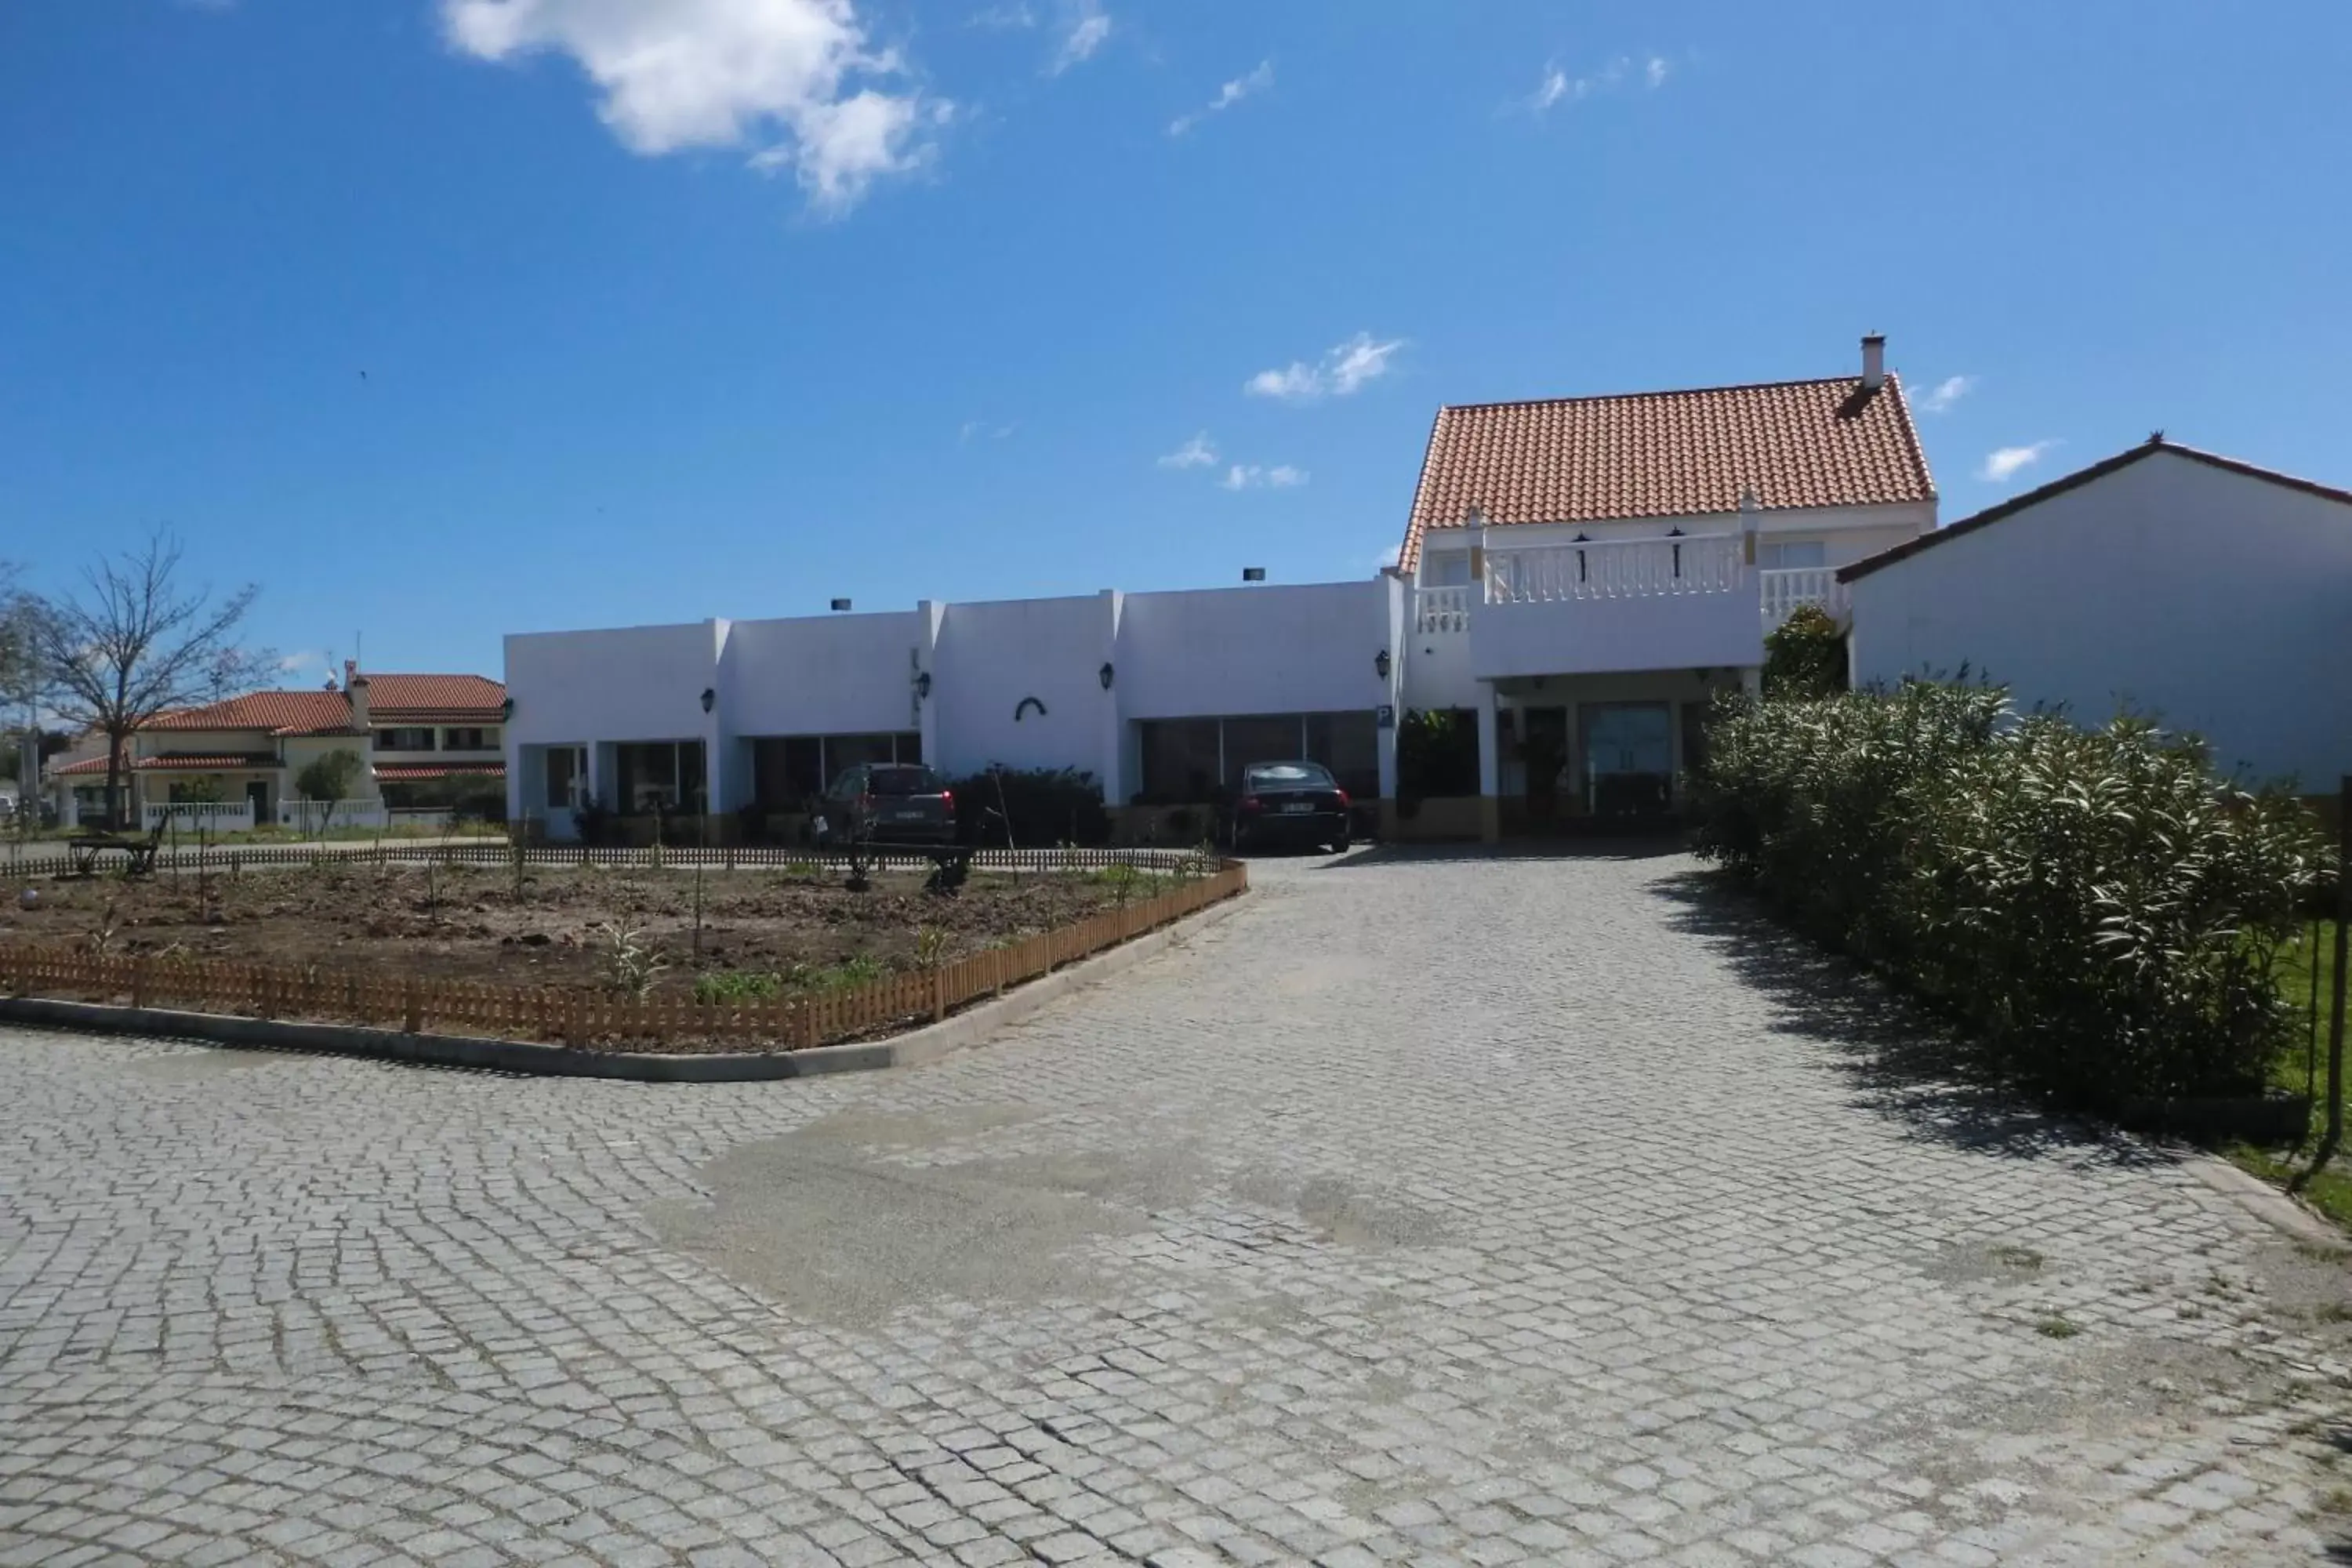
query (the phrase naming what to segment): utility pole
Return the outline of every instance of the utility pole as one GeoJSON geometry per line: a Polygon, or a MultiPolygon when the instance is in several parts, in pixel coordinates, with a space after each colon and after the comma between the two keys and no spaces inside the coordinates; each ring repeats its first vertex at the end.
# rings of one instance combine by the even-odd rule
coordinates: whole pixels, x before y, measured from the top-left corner
{"type": "Polygon", "coordinates": [[[2299,1186],[2326,1167],[2340,1147],[2342,1138],[2347,969],[2347,948],[2352,946],[2352,773],[2341,778],[2338,803],[2338,851],[2331,999],[2324,1136],[2308,1169],[2295,1185],[2299,1186]]]}

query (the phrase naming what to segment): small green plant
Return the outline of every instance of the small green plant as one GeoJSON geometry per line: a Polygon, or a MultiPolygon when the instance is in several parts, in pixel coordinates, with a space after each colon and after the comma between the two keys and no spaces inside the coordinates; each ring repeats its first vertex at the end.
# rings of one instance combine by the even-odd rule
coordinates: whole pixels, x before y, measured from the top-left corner
{"type": "Polygon", "coordinates": [[[620,920],[602,923],[596,930],[604,945],[604,969],[607,984],[614,989],[639,1000],[649,994],[657,978],[668,966],[657,949],[646,941],[642,929],[620,920]]]}
{"type": "Polygon", "coordinates": [[[2043,1337],[2057,1340],[2070,1339],[2083,1332],[2082,1328],[2062,1314],[2053,1312],[2039,1320],[2035,1325],[2035,1331],[2043,1337]]]}
{"type": "Polygon", "coordinates": [[[784,994],[785,976],[772,971],[729,970],[710,972],[697,976],[692,991],[697,1003],[715,1005],[738,1005],[772,1000],[784,994]]]}
{"type": "Polygon", "coordinates": [[[829,965],[816,966],[794,964],[785,976],[788,987],[795,992],[823,994],[854,989],[873,984],[887,977],[887,967],[870,955],[859,954],[829,965]]]}
{"type": "Polygon", "coordinates": [[[946,951],[948,934],[942,928],[926,926],[919,928],[916,934],[915,955],[917,966],[926,971],[937,968],[942,961],[946,951]]]}

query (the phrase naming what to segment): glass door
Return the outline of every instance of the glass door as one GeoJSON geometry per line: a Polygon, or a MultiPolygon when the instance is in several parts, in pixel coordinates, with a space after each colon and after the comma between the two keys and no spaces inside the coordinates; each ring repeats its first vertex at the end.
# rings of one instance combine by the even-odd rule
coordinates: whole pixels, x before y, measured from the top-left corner
{"type": "Polygon", "coordinates": [[[1580,709],[1588,808],[1597,816],[1630,815],[1664,811],[1671,801],[1674,716],[1670,703],[1591,703],[1580,709]]]}

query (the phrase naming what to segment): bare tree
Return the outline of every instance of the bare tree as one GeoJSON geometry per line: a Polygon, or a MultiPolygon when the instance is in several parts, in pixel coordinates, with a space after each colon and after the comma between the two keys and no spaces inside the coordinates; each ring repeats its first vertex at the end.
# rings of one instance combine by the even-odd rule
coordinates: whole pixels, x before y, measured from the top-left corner
{"type": "Polygon", "coordinates": [[[238,647],[235,637],[257,593],[250,584],[216,598],[208,586],[184,587],[181,582],[182,549],[176,537],[159,530],[142,547],[91,563],[78,595],[36,601],[30,611],[31,641],[44,706],[69,726],[104,733],[107,749],[106,814],[110,826],[116,826],[125,750],[131,735],[163,713],[226,698],[255,686],[268,655],[238,647]]]}

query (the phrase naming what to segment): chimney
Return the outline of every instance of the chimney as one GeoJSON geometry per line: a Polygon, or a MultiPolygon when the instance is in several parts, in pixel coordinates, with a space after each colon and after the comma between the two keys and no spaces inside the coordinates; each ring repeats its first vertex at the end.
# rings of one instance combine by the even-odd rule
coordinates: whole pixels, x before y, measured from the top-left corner
{"type": "Polygon", "coordinates": [[[1885,335],[1874,332],[1862,338],[1863,363],[1862,388],[1866,392],[1875,392],[1885,383],[1885,335]]]}
{"type": "Polygon", "coordinates": [[[355,658],[345,658],[344,663],[344,676],[343,684],[347,688],[356,682],[359,677],[358,664],[355,658]]]}
{"type": "Polygon", "coordinates": [[[366,677],[357,674],[355,666],[347,664],[349,674],[346,689],[350,709],[350,726],[353,731],[365,731],[370,728],[369,682],[366,677]]]}

